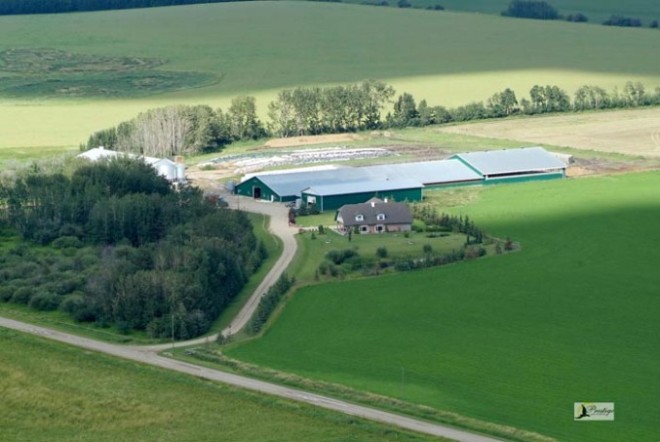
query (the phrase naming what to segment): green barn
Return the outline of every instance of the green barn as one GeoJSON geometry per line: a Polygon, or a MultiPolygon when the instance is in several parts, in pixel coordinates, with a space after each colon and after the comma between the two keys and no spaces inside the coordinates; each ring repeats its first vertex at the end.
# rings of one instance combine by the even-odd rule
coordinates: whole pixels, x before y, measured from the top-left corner
{"type": "Polygon", "coordinates": [[[353,204],[362,203],[374,197],[396,201],[421,201],[423,196],[423,184],[415,181],[405,180],[393,180],[391,181],[369,181],[337,184],[313,186],[302,191],[302,204],[307,205],[315,205],[322,212],[329,210],[335,210],[347,204],[353,204]]]}
{"type": "Polygon", "coordinates": [[[234,192],[238,195],[251,197],[257,199],[278,202],[294,201],[301,196],[301,191],[313,185],[323,185],[354,182],[360,182],[370,179],[364,168],[339,167],[332,170],[318,170],[269,173],[259,174],[248,178],[236,185],[234,192]]]}
{"type": "Polygon", "coordinates": [[[275,182],[269,179],[270,175],[266,175],[262,176],[254,176],[238,184],[234,189],[234,193],[241,196],[246,196],[269,201],[278,202],[282,202],[293,201],[299,197],[299,190],[295,192],[291,191],[275,182]]]}

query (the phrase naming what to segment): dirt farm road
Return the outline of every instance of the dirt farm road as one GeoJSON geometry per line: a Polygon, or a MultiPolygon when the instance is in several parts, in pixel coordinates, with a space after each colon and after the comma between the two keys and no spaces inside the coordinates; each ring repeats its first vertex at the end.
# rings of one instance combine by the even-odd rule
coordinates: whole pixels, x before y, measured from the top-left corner
{"type": "MultiPolygon", "coordinates": [[[[229,203],[231,208],[238,208],[245,211],[267,215],[270,219],[269,230],[283,242],[283,250],[280,257],[236,316],[226,328],[221,332],[223,336],[228,337],[242,329],[247,323],[255,311],[263,294],[276,282],[289,265],[297,250],[297,244],[294,236],[297,231],[297,227],[288,225],[288,209],[281,204],[259,201],[248,198],[240,198],[236,196],[227,194],[222,197],[229,203]]],[[[143,351],[160,351],[175,347],[183,347],[217,340],[218,334],[181,342],[147,346],[134,347],[143,351]]]]}
{"type": "MultiPolygon", "coordinates": [[[[199,366],[158,355],[158,352],[173,347],[185,346],[205,343],[211,339],[215,339],[218,335],[182,342],[150,346],[125,346],[107,343],[9,319],[0,317],[0,326],[64,343],[69,345],[183,373],[201,378],[309,404],[323,408],[429,435],[442,437],[461,442],[497,442],[499,439],[409,417],[343,401],[321,395],[199,366]]],[[[295,254],[297,246],[294,235],[297,228],[288,225],[287,208],[280,204],[266,203],[243,198],[239,202],[237,197],[227,196],[230,207],[248,211],[270,215],[270,230],[283,241],[283,252],[279,259],[228,327],[222,331],[223,335],[228,336],[240,330],[247,322],[256,308],[262,295],[279,277],[289,264],[295,254]]]]}
{"type": "Polygon", "coordinates": [[[323,408],[366,419],[383,423],[429,435],[439,436],[462,442],[498,442],[494,438],[471,433],[457,429],[338,400],[320,395],[207,368],[161,356],[153,351],[142,351],[136,347],[123,346],[102,342],[0,317],[0,326],[22,332],[46,338],[85,349],[102,353],[187,374],[197,377],[288,399],[306,403],[323,408]]]}

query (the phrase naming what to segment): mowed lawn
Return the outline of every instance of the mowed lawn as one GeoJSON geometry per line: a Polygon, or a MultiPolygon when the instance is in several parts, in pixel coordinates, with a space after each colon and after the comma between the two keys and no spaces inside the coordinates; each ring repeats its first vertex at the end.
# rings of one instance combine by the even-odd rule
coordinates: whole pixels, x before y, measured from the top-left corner
{"type": "Polygon", "coordinates": [[[257,96],[260,114],[265,118],[268,103],[280,89],[302,85],[326,85],[374,78],[392,83],[399,92],[409,91],[419,100],[426,98],[431,105],[455,106],[490,97],[494,93],[510,86],[523,97],[534,84],[556,84],[570,92],[584,83],[621,88],[627,80],[643,81],[650,90],[660,84],[657,53],[658,31],[649,29],[627,29],[556,22],[510,19],[492,15],[385,8],[311,2],[244,2],[74,14],[0,17],[0,50],[48,48],[89,55],[151,57],[169,61],[158,69],[197,72],[216,76],[214,85],[148,96],[136,90],[136,98],[66,98],[47,98],[36,96],[0,98],[0,147],[75,147],[96,130],[114,125],[152,107],[181,103],[203,103],[226,108],[231,97],[248,93],[257,96]]]}
{"type": "Polygon", "coordinates": [[[0,439],[7,442],[64,441],[192,441],[333,441],[411,441],[428,439],[307,406],[237,390],[191,377],[93,353],[21,334],[0,328],[0,439]]]}
{"type": "MultiPolygon", "coordinates": [[[[495,186],[483,189],[475,199],[474,189],[466,189],[473,201],[448,210],[464,213],[499,237],[510,236],[521,243],[521,252],[436,269],[308,287],[297,292],[266,336],[229,351],[235,358],[391,396],[541,433],[565,441],[645,441],[658,439],[657,415],[652,411],[660,391],[660,341],[658,337],[660,237],[660,172],[535,183],[495,186]],[[616,402],[616,421],[607,423],[573,422],[573,403],[580,401],[616,402]]],[[[433,196],[441,201],[440,191],[433,196]]]]}

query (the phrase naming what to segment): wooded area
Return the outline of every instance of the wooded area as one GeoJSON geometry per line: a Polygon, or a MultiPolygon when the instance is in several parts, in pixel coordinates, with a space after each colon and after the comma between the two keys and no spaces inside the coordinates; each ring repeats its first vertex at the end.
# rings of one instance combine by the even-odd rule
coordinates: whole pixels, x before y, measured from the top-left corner
{"type": "Polygon", "coordinates": [[[518,99],[516,94],[510,87],[494,94],[486,100],[448,109],[442,106],[430,106],[424,99],[418,103],[410,93],[403,93],[394,100],[395,92],[392,86],[378,81],[366,81],[362,83],[323,88],[317,87],[300,87],[282,91],[268,106],[269,121],[264,125],[257,116],[255,97],[243,96],[234,98],[227,112],[204,105],[192,106],[173,106],[149,110],[115,127],[97,132],[90,137],[81,150],[102,146],[112,149],[159,157],[183,154],[197,154],[217,151],[230,142],[262,138],[266,136],[281,137],[350,132],[378,129],[412,127],[474,120],[506,117],[517,114],[528,115],[601,109],[628,108],[660,105],[660,88],[650,91],[640,82],[627,82],[622,89],[607,91],[599,86],[585,85],[578,88],[572,101],[567,92],[555,85],[534,85],[529,92],[529,98],[518,99]],[[393,103],[392,110],[383,117],[382,112],[393,103]]]}
{"type": "Polygon", "coordinates": [[[152,337],[188,338],[206,332],[215,318],[239,292],[249,277],[266,257],[265,248],[258,242],[244,213],[218,207],[204,198],[199,189],[187,188],[176,191],[148,165],[138,160],[118,159],[114,161],[80,165],[71,175],[32,173],[0,186],[0,198],[5,208],[1,211],[0,234],[7,240],[17,244],[0,253],[0,301],[22,304],[41,310],[62,310],[77,320],[117,326],[121,331],[144,330],[152,337]]]}

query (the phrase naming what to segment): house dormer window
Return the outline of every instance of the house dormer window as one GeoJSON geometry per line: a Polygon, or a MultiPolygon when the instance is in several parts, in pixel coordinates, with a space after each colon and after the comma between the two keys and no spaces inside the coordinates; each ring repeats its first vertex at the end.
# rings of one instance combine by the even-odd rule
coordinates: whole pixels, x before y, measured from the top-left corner
{"type": "Polygon", "coordinates": [[[377,214],[377,219],[378,221],[382,221],[385,220],[385,215],[384,213],[381,213],[377,214]]]}
{"type": "Polygon", "coordinates": [[[362,214],[358,214],[355,216],[355,220],[360,222],[364,221],[364,216],[362,214]]]}

